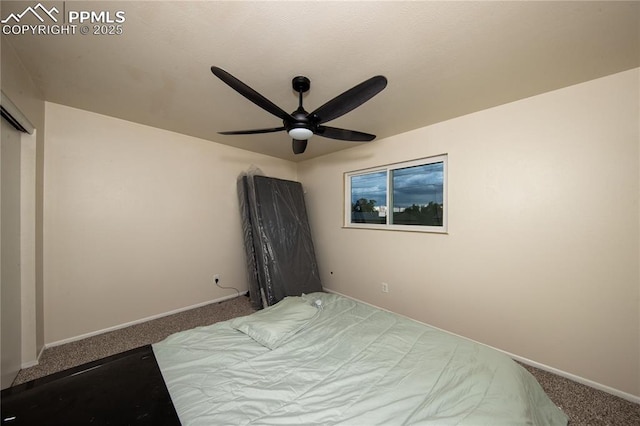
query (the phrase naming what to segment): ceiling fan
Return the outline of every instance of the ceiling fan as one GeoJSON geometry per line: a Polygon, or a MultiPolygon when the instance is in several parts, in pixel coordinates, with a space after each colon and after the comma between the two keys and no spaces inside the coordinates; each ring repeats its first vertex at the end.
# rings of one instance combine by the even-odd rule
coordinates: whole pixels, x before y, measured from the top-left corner
{"type": "Polygon", "coordinates": [[[212,73],[240,94],[260,107],[279,118],[283,121],[283,126],[272,128],[219,132],[219,134],[226,135],[255,134],[286,131],[292,139],[292,146],[294,154],[300,154],[305,151],[308,139],[315,135],[338,140],[361,142],[366,142],[375,139],[375,135],[357,131],[325,126],[324,123],[335,119],[351,111],[366,102],[385,88],[388,80],[383,76],[375,76],[357,85],[327,102],[310,113],[303,109],[303,94],[310,89],[310,81],[307,77],[301,76],[294,77],[292,81],[293,90],[299,93],[299,107],[290,114],[286,112],[263,96],[221,68],[212,65],[211,69],[212,73]]]}

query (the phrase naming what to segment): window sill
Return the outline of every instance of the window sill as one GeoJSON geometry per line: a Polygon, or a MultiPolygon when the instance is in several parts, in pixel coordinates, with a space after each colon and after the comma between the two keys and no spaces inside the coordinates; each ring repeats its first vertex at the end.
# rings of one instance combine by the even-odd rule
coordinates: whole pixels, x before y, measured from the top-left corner
{"type": "Polygon", "coordinates": [[[448,230],[444,227],[421,226],[401,225],[387,225],[365,224],[350,224],[341,226],[344,229],[354,229],[377,230],[392,231],[425,233],[440,234],[448,234],[448,230]]]}

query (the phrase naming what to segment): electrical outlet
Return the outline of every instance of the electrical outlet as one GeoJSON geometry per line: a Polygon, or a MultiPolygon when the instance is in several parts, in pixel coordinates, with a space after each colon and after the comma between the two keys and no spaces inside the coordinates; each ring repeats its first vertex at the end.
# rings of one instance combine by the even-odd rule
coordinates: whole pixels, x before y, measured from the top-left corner
{"type": "Polygon", "coordinates": [[[384,293],[388,293],[389,291],[389,287],[388,283],[384,282],[382,282],[381,285],[381,291],[384,293]]]}

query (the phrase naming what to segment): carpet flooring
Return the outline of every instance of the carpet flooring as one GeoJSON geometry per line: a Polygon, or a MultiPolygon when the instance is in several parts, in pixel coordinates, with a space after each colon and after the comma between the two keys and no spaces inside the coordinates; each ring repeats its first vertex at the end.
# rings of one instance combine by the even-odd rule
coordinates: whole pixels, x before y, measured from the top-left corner
{"type": "MultiPolygon", "coordinates": [[[[49,348],[44,351],[38,365],[20,371],[13,385],[15,385],[138,347],[157,342],[176,332],[192,328],[211,324],[254,312],[248,298],[243,296],[226,301],[205,306],[66,344],[49,348]]],[[[552,400],[558,406],[569,416],[569,424],[585,426],[614,425],[619,426],[640,425],[640,405],[590,387],[533,367],[522,365],[535,377],[552,400]]]]}

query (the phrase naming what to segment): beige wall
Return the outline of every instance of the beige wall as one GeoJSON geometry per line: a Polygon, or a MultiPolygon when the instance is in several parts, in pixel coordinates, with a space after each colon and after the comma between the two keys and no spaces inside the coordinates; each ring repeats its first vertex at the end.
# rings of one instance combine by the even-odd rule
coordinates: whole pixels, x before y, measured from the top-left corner
{"type": "Polygon", "coordinates": [[[330,289],[378,305],[540,363],[632,395],[640,396],[639,213],[639,73],[636,69],[458,118],[299,164],[298,177],[304,186],[323,284],[330,289]],[[449,153],[449,235],[342,228],[344,172],[444,153],[449,153]],[[382,281],[389,283],[390,292],[384,295],[379,288],[382,281]]]}
{"type": "Polygon", "coordinates": [[[42,95],[30,78],[28,73],[20,61],[12,45],[8,43],[5,37],[1,37],[1,88],[4,93],[36,129],[35,136],[25,135],[22,140],[23,154],[30,159],[27,168],[23,163],[22,172],[23,185],[21,203],[28,213],[22,216],[22,283],[22,361],[23,367],[37,363],[37,357],[44,345],[43,288],[42,261],[42,219],[44,140],[44,103],[42,95]],[[35,164],[30,160],[35,157],[35,164]]]}
{"type": "Polygon", "coordinates": [[[214,286],[212,277],[216,272],[222,276],[222,285],[248,290],[235,181],[241,172],[256,164],[268,176],[296,179],[296,167],[294,163],[178,134],[51,103],[46,103],[46,128],[44,221],[45,337],[47,343],[53,343],[235,294],[234,290],[223,290],[214,286]]]}

